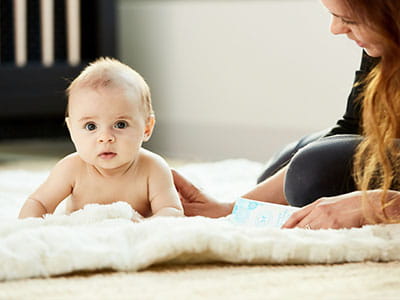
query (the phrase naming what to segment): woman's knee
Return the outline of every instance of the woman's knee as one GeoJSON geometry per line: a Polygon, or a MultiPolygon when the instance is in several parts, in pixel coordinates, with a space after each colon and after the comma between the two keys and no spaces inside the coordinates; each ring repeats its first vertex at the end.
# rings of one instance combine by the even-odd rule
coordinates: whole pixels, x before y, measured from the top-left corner
{"type": "Polygon", "coordinates": [[[305,136],[298,140],[287,145],[273,156],[267,163],[263,172],[257,179],[257,184],[272,176],[289,163],[292,158],[300,149],[313,142],[321,138],[327,134],[331,129],[330,128],[305,136]]]}
{"type": "Polygon", "coordinates": [[[332,196],[341,194],[355,190],[355,185],[352,176],[352,168],[354,151],[361,140],[360,136],[335,136],[326,138],[310,144],[299,151],[292,159],[288,167],[285,179],[284,190],[287,201],[291,205],[301,207],[306,205],[322,197],[332,196]]]}

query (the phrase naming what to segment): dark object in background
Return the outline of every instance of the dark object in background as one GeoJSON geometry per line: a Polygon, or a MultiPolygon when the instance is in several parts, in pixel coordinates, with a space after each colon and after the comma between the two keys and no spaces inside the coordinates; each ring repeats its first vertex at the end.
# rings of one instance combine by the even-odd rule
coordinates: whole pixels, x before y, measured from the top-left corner
{"type": "Polygon", "coordinates": [[[64,118],[66,103],[65,90],[71,80],[76,77],[86,64],[100,56],[108,56],[115,57],[116,49],[115,16],[115,0],[82,0],[78,1],[80,16],[79,38],[80,52],[79,63],[72,65],[68,60],[67,17],[67,0],[54,0],[53,14],[54,18],[54,52],[52,65],[44,65],[42,59],[43,50],[41,26],[42,17],[39,0],[26,0],[26,61],[22,65],[17,62],[16,23],[15,19],[16,8],[13,0],[0,0],[0,139],[29,138],[63,137],[68,135],[64,122],[64,118]]]}

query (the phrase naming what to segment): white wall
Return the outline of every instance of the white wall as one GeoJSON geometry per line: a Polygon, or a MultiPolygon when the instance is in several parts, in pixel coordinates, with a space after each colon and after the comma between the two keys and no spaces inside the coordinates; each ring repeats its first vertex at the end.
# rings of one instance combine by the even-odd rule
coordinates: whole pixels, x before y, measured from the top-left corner
{"type": "Polygon", "coordinates": [[[332,126],[343,113],[355,70],[359,64],[361,50],[343,37],[334,37],[329,32],[330,15],[317,0],[216,1],[120,0],[118,8],[119,18],[119,57],[145,77],[151,88],[157,119],[156,129],[148,148],[166,156],[207,160],[240,157],[263,161],[284,144],[305,134],[332,126]]]}

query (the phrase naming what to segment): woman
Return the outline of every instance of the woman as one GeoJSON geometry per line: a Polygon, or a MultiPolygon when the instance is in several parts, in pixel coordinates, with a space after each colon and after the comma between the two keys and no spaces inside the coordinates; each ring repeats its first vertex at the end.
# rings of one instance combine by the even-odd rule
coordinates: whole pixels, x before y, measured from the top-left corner
{"type": "MultiPolygon", "coordinates": [[[[288,228],[299,227],[315,229],[360,227],[366,224],[387,223],[400,223],[400,181],[400,153],[397,140],[400,136],[400,0],[381,0],[377,1],[357,0],[321,0],[332,15],[331,30],[333,34],[344,34],[364,50],[361,68],[356,74],[356,81],[349,98],[347,110],[344,116],[333,129],[304,138],[297,143],[288,147],[269,163],[257,186],[242,197],[262,201],[304,207],[293,215],[283,227],[288,228]]],[[[210,217],[220,217],[231,213],[234,203],[219,203],[195,187],[178,173],[173,171],[175,183],[187,215],[202,215],[210,217]]]]}

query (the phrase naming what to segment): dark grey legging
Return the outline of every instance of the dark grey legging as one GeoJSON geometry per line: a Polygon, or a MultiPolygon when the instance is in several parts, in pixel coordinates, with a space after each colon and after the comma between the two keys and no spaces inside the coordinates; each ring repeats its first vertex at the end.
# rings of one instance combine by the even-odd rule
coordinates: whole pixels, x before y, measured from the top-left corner
{"type": "Polygon", "coordinates": [[[320,138],[304,146],[299,150],[289,151],[286,149],[273,160],[269,162],[265,171],[259,179],[261,181],[274,174],[277,170],[276,165],[288,165],[284,186],[284,190],[286,198],[290,205],[294,206],[301,207],[313,202],[321,197],[338,195],[350,192],[356,190],[352,174],[353,155],[356,148],[362,138],[357,135],[336,135],[330,137],[320,138]],[[286,159],[287,163],[281,164],[286,159]],[[275,169],[271,167],[275,165],[275,169]]]}

